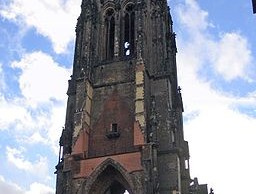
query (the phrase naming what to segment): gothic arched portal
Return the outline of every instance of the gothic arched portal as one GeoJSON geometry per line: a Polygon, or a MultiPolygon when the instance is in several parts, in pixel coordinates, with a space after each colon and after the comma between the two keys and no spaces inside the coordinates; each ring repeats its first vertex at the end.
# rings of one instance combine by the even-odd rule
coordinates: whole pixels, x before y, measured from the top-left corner
{"type": "Polygon", "coordinates": [[[130,187],[127,182],[119,171],[112,166],[110,164],[98,177],[94,183],[92,185],[89,191],[89,194],[122,194],[126,191],[125,190],[131,191],[130,187]]]}
{"type": "Polygon", "coordinates": [[[128,190],[129,194],[133,194],[132,187],[132,182],[129,177],[130,176],[120,164],[116,162],[111,159],[108,159],[100,165],[94,172],[92,175],[90,180],[87,180],[87,182],[85,186],[84,193],[93,194],[124,194],[128,190]]]}

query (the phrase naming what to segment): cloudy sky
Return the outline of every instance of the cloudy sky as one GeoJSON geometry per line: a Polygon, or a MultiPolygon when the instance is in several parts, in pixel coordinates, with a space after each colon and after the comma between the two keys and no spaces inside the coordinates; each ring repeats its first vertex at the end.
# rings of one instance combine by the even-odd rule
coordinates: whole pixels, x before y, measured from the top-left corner
{"type": "MultiPolygon", "coordinates": [[[[199,182],[205,183],[214,188],[216,194],[231,194],[250,193],[255,190],[256,158],[256,43],[256,15],[252,14],[251,0],[217,0],[213,1],[199,0],[170,0],[170,5],[177,36],[178,52],[177,60],[178,64],[179,84],[182,88],[185,111],[184,116],[184,127],[186,138],[190,142],[191,166],[191,177],[198,176],[199,182]]],[[[66,98],[67,81],[71,74],[76,20],[80,12],[80,6],[81,0],[0,0],[0,149],[1,153],[0,162],[0,194],[53,194],[55,183],[54,167],[57,163],[58,141],[64,123],[66,98]]]]}

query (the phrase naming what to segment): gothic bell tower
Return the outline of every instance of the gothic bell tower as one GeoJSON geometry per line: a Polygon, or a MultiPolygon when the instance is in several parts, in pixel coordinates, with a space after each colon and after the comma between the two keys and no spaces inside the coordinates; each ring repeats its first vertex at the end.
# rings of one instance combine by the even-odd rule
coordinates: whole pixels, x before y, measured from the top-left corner
{"type": "Polygon", "coordinates": [[[76,30],[76,38],[75,53],[73,65],[73,74],[70,80],[67,93],[68,97],[65,127],[60,138],[60,159],[56,167],[57,181],[56,194],[123,194],[126,190],[131,194],[189,194],[193,192],[189,171],[189,156],[188,143],[184,140],[182,118],[183,107],[180,90],[177,84],[176,51],[175,35],[172,29],[172,21],[166,0],[82,0],[81,13],[78,19],[76,30]]]}

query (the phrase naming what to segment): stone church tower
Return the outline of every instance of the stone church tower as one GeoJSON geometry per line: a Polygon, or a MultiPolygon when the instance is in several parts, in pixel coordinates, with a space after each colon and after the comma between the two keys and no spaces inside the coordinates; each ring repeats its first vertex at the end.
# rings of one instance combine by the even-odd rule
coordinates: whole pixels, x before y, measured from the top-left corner
{"type": "Polygon", "coordinates": [[[81,7],[82,11],[78,19],[76,30],[76,42],[72,76],[70,80],[67,93],[68,97],[65,127],[60,138],[60,159],[56,167],[57,181],[56,194],[123,194],[126,190],[131,194],[185,194],[198,193],[207,194],[207,185],[198,185],[195,180],[191,180],[189,172],[189,155],[188,142],[184,141],[182,118],[183,107],[180,90],[177,83],[176,52],[175,34],[172,29],[172,20],[166,0],[83,0],[81,7]]]}

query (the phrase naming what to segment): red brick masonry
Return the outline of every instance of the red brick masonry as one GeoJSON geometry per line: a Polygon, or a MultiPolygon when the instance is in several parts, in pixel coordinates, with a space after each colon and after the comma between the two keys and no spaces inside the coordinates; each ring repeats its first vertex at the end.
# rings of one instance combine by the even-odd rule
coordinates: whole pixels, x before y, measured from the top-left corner
{"type": "Polygon", "coordinates": [[[107,159],[110,158],[114,160],[124,167],[129,173],[134,171],[138,171],[143,170],[141,164],[141,153],[139,152],[136,152],[132,153],[128,153],[117,155],[102,157],[89,159],[83,160],[80,161],[80,173],[75,175],[75,178],[82,178],[89,177],[94,170],[95,169],[103,162],[107,159]]]}

